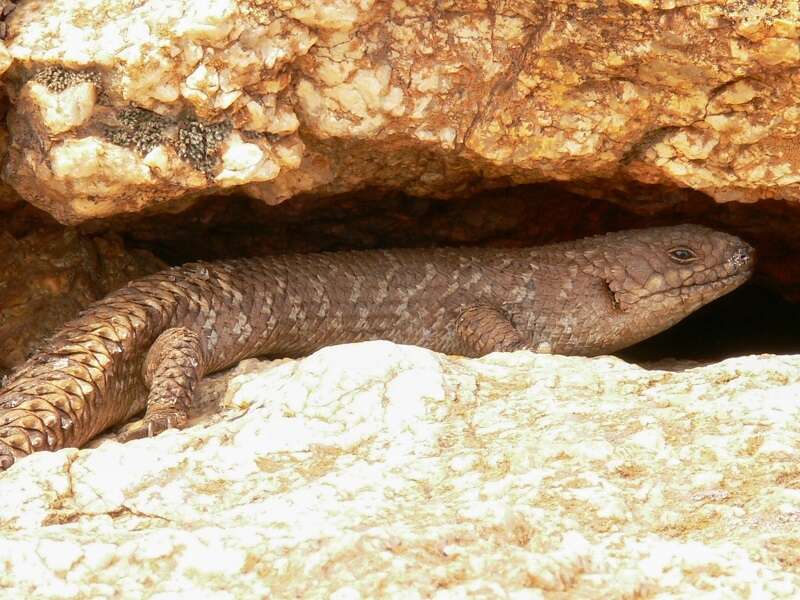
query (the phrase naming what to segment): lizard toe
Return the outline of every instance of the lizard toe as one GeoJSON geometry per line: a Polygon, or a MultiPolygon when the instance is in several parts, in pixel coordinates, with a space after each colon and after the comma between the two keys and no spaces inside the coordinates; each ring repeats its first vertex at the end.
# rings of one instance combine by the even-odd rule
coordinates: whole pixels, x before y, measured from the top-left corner
{"type": "Polygon", "coordinates": [[[117,437],[118,441],[125,442],[148,437],[153,437],[169,429],[179,429],[185,426],[187,419],[185,415],[177,411],[165,411],[147,415],[142,419],[133,422],[125,426],[120,432],[117,437]]]}
{"type": "Polygon", "coordinates": [[[15,457],[12,450],[7,445],[0,441],[0,472],[1,472],[9,468],[13,465],[15,461],[15,457]]]}

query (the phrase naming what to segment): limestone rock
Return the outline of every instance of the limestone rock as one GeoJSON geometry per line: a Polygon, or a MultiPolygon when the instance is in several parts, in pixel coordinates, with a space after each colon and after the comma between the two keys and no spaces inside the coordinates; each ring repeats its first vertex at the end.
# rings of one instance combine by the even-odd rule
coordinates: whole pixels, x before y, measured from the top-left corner
{"type": "Polygon", "coordinates": [[[215,382],[226,386],[220,414],[198,418],[195,427],[120,446],[109,436],[90,449],[34,454],[0,476],[0,587],[16,597],[70,598],[202,593],[203,597],[408,598],[539,598],[561,593],[573,598],[661,596],[796,597],[800,592],[797,552],[800,535],[799,454],[800,356],[749,356],[682,371],[647,370],[610,357],[588,359],[513,353],[468,360],[381,342],[327,348],[303,360],[247,361],[215,382]]]}
{"type": "Polygon", "coordinates": [[[74,0],[64,3],[27,1],[8,17],[5,45],[0,44],[0,68],[11,97],[9,153],[3,176],[21,195],[67,224],[144,209],[175,197],[238,190],[272,204],[303,193],[345,192],[373,185],[425,196],[457,196],[481,187],[548,181],[594,181],[608,196],[624,182],[693,188],[720,200],[800,199],[800,160],[792,142],[800,133],[800,112],[797,108],[800,11],[795,3],[648,0],[574,3],[487,2],[336,2],[228,0],[198,3],[187,0],[74,0]]]}

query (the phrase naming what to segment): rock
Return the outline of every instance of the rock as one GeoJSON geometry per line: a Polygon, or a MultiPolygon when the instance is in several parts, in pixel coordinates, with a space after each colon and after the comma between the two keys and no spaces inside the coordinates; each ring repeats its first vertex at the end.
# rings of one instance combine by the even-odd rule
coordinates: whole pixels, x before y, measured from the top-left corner
{"type": "Polygon", "coordinates": [[[800,356],[749,356],[682,371],[647,370],[610,357],[589,359],[514,353],[469,360],[381,342],[330,347],[302,360],[249,361],[205,384],[223,386],[221,413],[197,418],[195,427],[121,445],[108,435],[89,449],[36,453],[0,476],[0,586],[16,597],[53,598],[201,594],[205,597],[410,598],[492,597],[536,598],[557,594],[578,598],[653,596],[796,597],[800,592],[796,549],[800,540],[800,426],[800,356]]]}
{"type": "Polygon", "coordinates": [[[800,134],[800,111],[796,106],[800,10],[794,3],[645,1],[561,3],[508,3],[491,0],[460,10],[451,3],[285,0],[279,3],[160,1],[77,0],[66,3],[26,2],[5,18],[6,42],[0,45],[0,69],[12,100],[5,180],[28,200],[68,224],[163,206],[168,199],[238,190],[271,205],[303,193],[319,195],[378,186],[422,196],[457,197],[484,187],[560,180],[611,197],[617,189],[643,184],[699,190],[719,201],[752,202],[766,198],[800,199],[800,159],[791,141],[800,134]]]}
{"type": "Polygon", "coordinates": [[[18,238],[6,231],[0,231],[0,374],[19,364],[36,349],[43,339],[58,329],[63,323],[77,315],[80,310],[130,281],[164,268],[164,264],[148,252],[126,250],[119,237],[114,235],[96,236],[81,235],[72,230],[50,230],[40,229],[18,238]]]}

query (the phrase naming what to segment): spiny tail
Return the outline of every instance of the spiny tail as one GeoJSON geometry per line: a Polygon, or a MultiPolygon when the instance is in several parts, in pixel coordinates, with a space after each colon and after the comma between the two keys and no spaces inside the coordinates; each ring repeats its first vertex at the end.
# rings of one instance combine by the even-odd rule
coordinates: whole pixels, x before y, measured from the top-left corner
{"type": "Polygon", "coordinates": [[[162,303],[142,300],[133,290],[125,288],[91,306],[73,321],[69,322],[32,357],[10,376],[0,394],[0,471],[9,467],[18,458],[39,450],[57,450],[65,447],[80,446],[105,429],[123,421],[143,408],[145,392],[141,372],[144,354],[162,326],[164,307],[162,303]]]}

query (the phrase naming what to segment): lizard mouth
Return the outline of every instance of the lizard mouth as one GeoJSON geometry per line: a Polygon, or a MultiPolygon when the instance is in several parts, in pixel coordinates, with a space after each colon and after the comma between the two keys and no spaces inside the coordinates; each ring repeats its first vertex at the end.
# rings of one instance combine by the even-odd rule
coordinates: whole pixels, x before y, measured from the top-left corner
{"type": "Polygon", "coordinates": [[[673,289],[681,290],[681,296],[703,290],[716,290],[722,288],[727,288],[734,289],[749,279],[752,275],[753,271],[753,267],[749,267],[738,272],[712,281],[686,286],[681,286],[673,289]]]}
{"type": "MultiPolygon", "coordinates": [[[[749,279],[753,272],[752,265],[735,273],[712,281],[690,285],[678,286],[667,289],[654,292],[638,297],[637,302],[658,296],[670,295],[668,296],[687,298],[702,291],[716,291],[727,288],[727,291],[731,291],[749,279]]],[[[618,309],[622,304],[619,298],[606,283],[613,305],[618,309]]]]}
{"type": "MultiPolygon", "coordinates": [[[[683,303],[689,302],[694,298],[700,301],[701,305],[726,294],[734,290],[748,280],[753,273],[752,265],[733,274],[703,283],[696,283],[692,285],[683,285],[655,292],[635,298],[634,303],[660,296],[670,296],[674,298],[679,297],[683,303]],[[701,292],[714,292],[712,297],[704,296],[701,292]]],[[[605,287],[612,305],[617,310],[626,311],[632,304],[612,290],[608,282],[604,281],[605,287]]]]}

